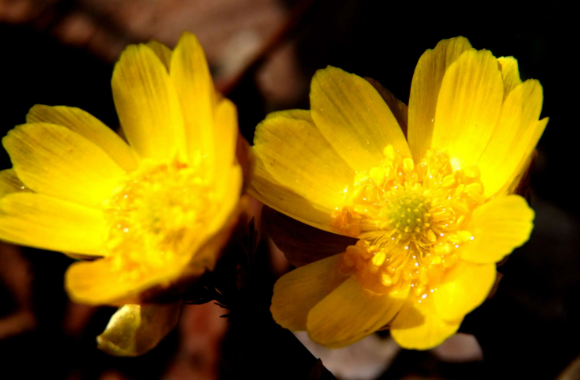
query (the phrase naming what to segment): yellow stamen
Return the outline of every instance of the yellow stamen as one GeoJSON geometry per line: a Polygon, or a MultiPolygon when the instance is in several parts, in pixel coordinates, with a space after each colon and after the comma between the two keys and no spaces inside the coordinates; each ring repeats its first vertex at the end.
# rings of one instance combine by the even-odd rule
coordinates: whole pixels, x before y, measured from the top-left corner
{"type": "Polygon", "coordinates": [[[123,275],[127,277],[139,276],[145,271],[162,267],[186,252],[203,231],[203,226],[216,210],[215,192],[200,170],[177,162],[166,164],[158,164],[144,161],[139,169],[128,175],[123,186],[117,189],[105,205],[107,218],[111,227],[106,248],[118,269],[123,269],[123,275]]]}
{"type": "Polygon", "coordinates": [[[385,158],[379,165],[357,174],[351,196],[333,215],[334,227],[340,233],[360,238],[357,244],[348,248],[343,260],[343,267],[352,269],[358,281],[366,288],[377,293],[386,292],[391,287],[407,283],[414,287],[413,292],[422,295],[432,291],[448,269],[455,265],[459,256],[454,252],[463,244],[469,244],[473,237],[472,233],[462,229],[474,209],[485,201],[477,167],[473,166],[461,169],[459,164],[453,165],[451,160],[444,152],[428,151],[422,161],[416,163],[410,158],[401,157],[390,145],[384,149],[385,158]]]}

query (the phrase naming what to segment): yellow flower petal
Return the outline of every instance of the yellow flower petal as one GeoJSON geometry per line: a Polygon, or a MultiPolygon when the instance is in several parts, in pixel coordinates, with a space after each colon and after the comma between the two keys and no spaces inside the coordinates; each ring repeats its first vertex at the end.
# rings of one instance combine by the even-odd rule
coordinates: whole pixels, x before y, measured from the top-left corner
{"type": "Polygon", "coordinates": [[[399,151],[402,156],[409,157],[410,153],[406,140],[393,114],[387,105],[372,85],[364,79],[352,74],[347,73],[340,69],[328,66],[326,69],[317,71],[312,81],[311,87],[310,98],[313,120],[321,133],[348,165],[355,171],[360,171],[368,169],[370,163],[378,163],[384,158],[383,151],[387,145],[393,145],[395,151],[399,151]]]}
{"type": "Polygon", "coordinates": [[[0,198],[0,239],[14,243],[45,249],[78,253],[91,256],[102,256],[104,253],[105,221],[101,212],[93,209],[44,195],[31,193],[13,193],[0,198]]]}
{"type": "Polygon", "coordinates": [[[333,232],[331,215],[333,210],[329,208],[315,204],[303,197],[299,195],[290,188],[284,186],[274,179],[271,174],[267,171],[261,157],[256,154],[254,171],[252,180],[248,189],[248,193],[261,202],[284,214],[309,225],[326,231],[333,232]]]}
{"type": "Polygon", "coordinates": [[[413,76],[409,101],[408,139],[410,148],[414,158],[418,162],[430,147],[433,131],[436,107],[440,88],[445,72],[454,61],[465,51],[472,49],[469,42],[464,36],[440,41],[433,50],[427,50],[421,57],[418,62],[413,76]]]}
{"type": "Polygon", "coordinates": [[[257,127],[254,140],[254,151],[265,165],[267,171],[282,185],[291,188],[297,194],[307,199],[314,204],[330,210],[334,209],[343,202],[346,189],[353,179],[355,174],[324,138],[310,119],[308,111],[284,111],[271,114],[257,127]]]}
{"type": "Polygon", "coordinates": [[[432,142],[432,148],[448,151],[455,169],[475,164],[486,146],[494,130],[502,105],[504,89],[501,74],[499,70],[497,61],[489,51],[483,50],[479,51],[469,50],[463,53],[448,69],[443,79],[439,93],[436,109],[432,142]]]}
{"type": "MultiPolygon", "coordinates": [[[[134,301],[139,298],[139,294],[159,284],[168,283],[179,275],[180,270],[184,267],[184,263],[168,262],[166,266],[162,268],[158,267],[144,275],[139,272],[132,276],[132,272],[134,268],[123,266],[123,263],[116,264],[114,256],[90,262],[77,262],[68,267],[65,276],[65,288],[70,298],[75,302],[96,305],[110,304],[111,305],[134,301]]],[[[144,264],[138,269],[143,270],[144,264]]]]}
{"type": "Polygon", "coordinates": [[[481,172],[481,180],[484,186],[484,194],[488,197],[492,196],[508,182],[509,182],[520,163],[527,158],[537,142],[530,144],[536,133],[536,127],[542,106],[543,97],[542,88],[537,80],[528,80],[510,92],[502,107],[498,122],[486,148],[477,162],[481,172]]]}
{"type": "Polygon", "coordinates": [[[226,177],[219,174],[226,172],[228,168],[234,165],[236,161],[236,146],[238,135],[237,108],[232,102],[224,97],[218,104],[216,109],[214,133],[218,138],[215,142],[215,170],[217,174],[216,181],[223,181],[226,177]]]}
{"type": "MultiPolygon", "coordinates": [[[[546,117],[536,122],[534,128],[534,132],[530,141],[528,151],[530,155],[532,154],[536,147],[546,127],[549,120],[549,119],[550,118],[546,117]]],[[[523,161],[527,161],[527,157],[526,159],[525,157],[523,161]]]]}
{"type": "Polygon", "coordinates": [[[172,56],[172,51],[168,47],[156,40],[151,40],[145,45],[148,47],[154,52],[166,68],[169,73],[172,56]]]}
{"type": "Polygon", "coordinates": [[[389,294],[379,295],[364,289],[352,275],[331,293],[321,301],[308,313],[307,328],[310,338],[317,343],[330,347],[337,348],[353,343],[378,330],[390,322],[399,311],[409,292],[409,287],[395,290],[389,294]]]}
{"type": "Polygon", "coordinates": [[[113,98],[123,130],[129,142],[141,158],[151,158],[163,161],[167,161],[184,154],[184,124],[179,100],[175,89],[167,71],[159,59],[151,49],[144,45],[129,45],[122,54],[114,69],[112,81],[113,98]]]}
{"type": "Polygon", "coordinates": [[[26,188],[22,182],[21,182],[16,173],[14,169],[8,169],[0,171],[0,198],[1,198],[8,194],[17,192],[26,191],[26,188]]]}
{"type": "Polygon", "coordinates": [[[10,131],[3,140],[3,144],[10,156],[18,176],[27,187],[36,192],[54,196],[58,198],[93,207],[101,207],[104,200],[111,196],[112,192],[117,185],[119,178],[125,174],[115,161],[97,146],[80,135],[65,127],[49,124],[41,123],[21,125],[10,131]]]}
{"type": "Polygon", "coordinates": [[[201,245],[193,247],[195,250],[186,268],[183,270],[182,277],[194,279],[208,270],[214,270],[216,264],[222,250],[228,243],[234,231],[243,221],[248,222],[247,220],[243,219],[249,207],[249,197],[244,196],[241,198],[237,198],[233,201],[227,200],[236,207],[224,207],[220,212],[223,218],[215,218],[212,222],[208,224],[208,231],[216,231],[206,236],[201,236],[201,245]],[[224,212],[225,209],[231,209],[229,213],[224,212]]]}
{"type": "Polygon", "coordinates": [[[506,183],[497,193],[497,195],[513,194],[519,186],[520,182],[529,168],[534,154],[535,148],[547,125],[549,118],[547,117],[533,124],[534,131],[528,145],[527,152],[515,169],[511,177],[511,182],[506,183]]]}
{"type": "Polygon", "coordinates": [[[275,321],[285,328],[292,330],[306,330],[308,313],[314,306],[346,280],[348,276],[340,272],[341,253],[296,269],[281,277],[275,284],[271,308],[272,315],[275,321]]]}
{"type": "Polygon", "coordinates": [[[500,67],[504,84],[504,99],[508,97],[509,93],[517,87],[522,83],[520,77],[519,72],[518,63],[516,59],[512,57],[499,57],[498,60],[500,67]]]}
{"type": "Polygon", "coordinates": [[[219,206],[218,210],[211,220],[205,227],[203,233],[207,235],[211,235],[221,228],[239,203],[243,184],[243,174],[241,166],[237,165],[233,165],[219,174],[224,177],[221,181],[222,186],[217,188],[215,201],[219,206]]]}
{"type": "Polygon", "coordinates": [[[213,162],[215,153],[215,139],[216,133],[213,128],[214,124],[215,91],[203,49],[197,39],[193,34],[185,32],[181,37],[173,53],[171,62],[170,73],[171,79],[179,97],[185,125],[186,146],[190,160],[194,160],[197,154],[208,158],[209,162],[213,162]]]}
{"type": "Polygon", "coordinates": [[[472,218],[467,228],[473,234],[474,239],[460,248],[458,252],[463,260],[481,264],[498,262],[507,254],[527,241],[533,228],[534,211],[528,206],[524,198],[516,194],[495,199],[476,209],[473,213],[472,218]]]}
{"type": "Polygon", "coordinates": [[[461,260],[456,265],[447,272],[432,295],[436,312],[442,319],[449,320],[456,320],[462,318],[482,303],[487,297],[494,284],[496,276],[496,267],[494,263],[486,264],[474,264],[461,260]]]}
{"type": "Polygon", "coordinates": [[[181,302],[165,304],[127,304],[118,309],[116,313],[112,316],[104,332],[97,337],[98,348],[103,351],[111,355],[118,356],[136,356],[144,354],[156,346],[177,324],[181,311],[181,302]]]}
{"type": "Polygon", "coordinates": [[[452,335],[458,330],[463,318],[451,321],[447,321],[441,318],[436,312],[432,297],[429,296],[423,299],[410,298],[403,306],[391,325],[391,335],[400,346],[407,349],[416,349],[423,350],[435,347],[452,335]]]}
{"type": "Polygon", "coordinates": [[[26,117],[27,123],[48,123],[63,126],[68,128],[84,137],[98,146],[119,164],[124,170],[129,171],[134,170],[138,164],[134,153],[130,147],[114,132],[99,120],[87,112],[75,107],[35,105],[30,110],[26,117]]]}

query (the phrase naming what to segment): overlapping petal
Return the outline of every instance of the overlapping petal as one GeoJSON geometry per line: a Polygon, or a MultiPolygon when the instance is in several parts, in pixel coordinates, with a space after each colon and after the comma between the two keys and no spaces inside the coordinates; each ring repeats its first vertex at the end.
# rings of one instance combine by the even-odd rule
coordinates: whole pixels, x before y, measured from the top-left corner
{"type": "Polygon", "coordinates": [[[161,62],[166,68],[169,73],[172,57],[172,50],[160,42],[155,40],[151,40],[146,44],[157,56],[161,62]]]}
{"type": "MultiPolygon", "coordinates": [[[[183,258],[168,259],[164,266],[150,267],[145,263],[120,261],[116,256],[103,259],[90,262],[76,262],[69,267],[65,275],[65,287],[69,296],[73,301],[93,305],[119,305],[129,302],[140,302],[142,293],[161,284],[169,285],[180,277],[188,262],[183,258]]],[[[199,275],[204,271],[200,270],[199,275]]]]}
{"type": "Polygon", "coordinates": [[[16,192],[24,191],[27,189],[24,185],[20,180],[17,175],[14,169],[8,169],[0,171],[0,200],[4,196],[8,194],[16,192]]]}
{"type": "MultiPolygon", "coordinates": [[[[347,190],[354,177],[354,172],[326,140],[319,131],[313,122],[308,111],[295,110],[275,113],[268,116],[257,128],[254,141],[254,150],[261,163],[255,166],[263,164],[266,171],[271,176],[281,185],[292,190],[298,196],[308,200],[311,208],[324,210],[327,215],[343,201],[347,190]]],[[[299,214],[309,211],[299,209],[297,204],[289,204],[286,199],[284,208],[295,209],[299,214]]],[[[329,220],[326,228],[331,229],[329,220]]],[[[305,217],[305,223],[310,222],[305,217]]]]}
{"type": "Polygon", "coordinates": [[[468,227],[474,238],[471,242],[460,249],[461,258],[467,261],[484,264],[498,262],[515,248],[520,246],[528,240],[533,228],[534,211],[528,205],[523,197],[516,195],[510,195],[495,199],[481,206],[474,211],[468,227]]]}
{"type": "Polygon", "coordinates": [[[126,172],[100,148],[77,133],[65,127],[44,123],[21,125],[10,131],[3,140],[3,144],[10,156],[16,172],[20,180],[31,190],[90,207],[101,208],[104,200],[108,198],[126,172]]]}
{"type": "Polygon", "coordinates": [[[271,311],[274,318],[283,327],[293,330],[307,330],[308,312],[350,277],[340,272],[340,262],[342,255],[338,254],[296,269],[282,277],[275,285],[272,301],[271,311]]]}
{"type": "Polygon", "coordinates": [[[383,156],[383,150],[387,145],[391,145],[403,156],[410,157],[410,152],[404,135],[390,109],[370,83],[357,76],[331,66],[317,72],[312,80],[310,98],[312,118],[320,132],[347,164],[355,171],[367,170],[369,162],[379,162],[383,156]]]}
{"type": "Polygon", "coordinates": [[[129,45],[122,54],[114,69],[112,81],[113,96],[120,122],[127,139],[140,158],[149,158],[164,161],[170,160],[176,157],[185,159],[185,138],[184,119],[178,94],[166,68],[155,53],[145,45],[129,45]]]}
{"type": "Polygon", "coordinates": [[[434,125],[435,113],[442,81],[445,74],[451,64],[464,52],[471,49],[471,45],[467,39],[463,37],[441,40],[433,50],[427,50],[420,58],[415,69],[412,81],[409,102],[409,116],[408,139],[411,151],[415,160],[419,161],[431,146],[434,125]]]}
{"type": "Polygon", "coordinates": [[[517,87],[522,83],[520,77],[519,72],[518,63],[516,59],[512,57],[499,57],[498,61],[502,75],[504,86],[504,100],[508,96],[511,91],[517,87]]]}
{"type": "Polygon", "coordinates": [[[480,169],[485,195],[489,197],[497,193],[512,177],[517,167],[533,150],[537,141],[531,144],[533,138],[535,134],[535,128],[541,112],[543,98],[541,85],[535,80],[528,80],[511,91],[502,107],[498,122],[489,141],[477,163],[480,169]]]}
{"type": "Polygon", "coordinates": [[[321,206],[314,203],[293,191],[290,187],[284,186],[280,183],[267,171],[264,163],[258,154],[256,156],[255,165],[253,174],[253,178],[248,191],[251,195],[264,204],[268,205],[274,209],[311,226],[332,232],[332,209],[327,207],[321,206]]]}
{"type": "Polygon", "coordinates": [[[456,61],[450,65],[443,78],[437,101],[431,148],[446,151],[450,156],[455,170],[475,164],[488,144],[492,135],[500,114],[503,99],[504,89],[501,75],[496,58],[488,50],[466,50],[456,61]]]}
{"type": "Polygon", "coordinates": [[[457,331],[464,317],[453,320],[445,320],[437,313],[432,296],[424,299],[417,299],[414,297],[410,297],[403,306],[390,327],[391,335],[402,348],[423,350],[437,346],[457,331]]]}
{"type": "Polygon", "coordinates": [[[210,163],[214,161],[216,152],[215,143],[216,133],[214,129],[216,97],[215,91],[203,49],[195,36],[190,33],[184,33],[180,39],[172,55],[170,69],[171,81],[178,97],[185,128],[185,142],[190,160],[195,161],[196,157],[204,156],[210,163]]]}
{"type": "Polygon", "coordinates": [[[533,131],[527,147],[527,151],[523,156],[515,168],[510,179],[496,194],[499,195],[514,194],[519,187],[520,182],[526,175],[535,156],[535,148],[543,133],[550,118],[547,117],[532,124],[531,128],[533,131]]]}
{"type": "MultiPolygon", "coordinates": [[[[396,316],[407,298],[409,291],[409,286],[394,289],[389,293],[380,295],[363,288],[355,278],[351,276],[327,296],[319,302],[308,313],[307,328],[310,338],[316,342],[329,347],[341,347],[355,342],[386,325],[396,316]]],[[[311,264],[300,269],[306,268],[316,264],[311,264]]]]}
{"type": "Polygon", "coordinates": [[[26,117],[26,121],[30,124],[37,123],[48,123],[66,127],[79,134],[99,147],[111,157],[122,168],[126,171],[134,170],[138,165],[136,157],[132,149],[114,132],[95,117],[87,112],[75,107],[58,106],[34,105],[30,110],[26,117]]]}
{"type": "Polygon", "coordinates": [[[496,267],[494,263],[482,264],[474,264],[460,260],[456,265],[447,272],[431,296],[432,296],[435,310],[440,317],[446,320],[456,320],[461,318],[481,304],[487,297],[496,279],[496,267]]]}
{"type": "Polygon", "coordinates": [[[106,254],[103,244],[103,239],[106,233],[105,222],[102,211],[45,195],[26,192],[15,192],[0,198],[0,239],[18,244],[26,245],[39,248],[76,253],[92,256],[102,256],[106,254]]]}

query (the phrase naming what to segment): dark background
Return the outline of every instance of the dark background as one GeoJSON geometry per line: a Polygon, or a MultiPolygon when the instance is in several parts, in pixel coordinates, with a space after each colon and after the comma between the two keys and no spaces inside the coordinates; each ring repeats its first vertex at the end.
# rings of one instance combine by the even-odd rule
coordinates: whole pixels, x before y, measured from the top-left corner
{"type": "MultiPolygon", "coordinates": [[[[255,125],[270,111],[286,108],[308,108],[308,82],[316,70],[330,64],[362,76],[375,78],[407,104],[412,75],[419,56],[442,39],[463,34],[476,49],[490,49],[496,57],[511,55],[518,59],[522,79],[537,78],[544,87],[543,116],[551,119],[538,147],[538,158],[531,181],[532,205],[536,211],[535,230],[529,243],[514,252],[499,270],[505,275],[494,298],[467,316],[461,330],[475,334],[481,346],[484,361],[456,364],[444,362],[425,352],[401,351],[381,379],[415,378],[456,379],[513,378],[554,379],[580,352],[580,264],[578,226],[580,211],[577,181],[579,116],[576,46],[578,23],[572,1],[514,2],[394,2],[377,0],[311,1],[245,1],[243,8],[237,0],[220,1],[221,10],[207,13],[216,29],[232,23],[242,31],[251,27],[252,17],[266,6],[277,6],[279,17],[268,24],[266,17],[257,20],[267,37],[262,40],[245,66],[224,70],[236,57],[227,53],[208,55],[218,85],[238,106],[241,133],[251,142],[255,125]],[[236,24],[230,17],[247,20],[236,24]]],[[[118,125],[110,88],[113,63],[122,46],[155,37],[172,46],[180,32],[159,34],[158,28],[147,32],[146,24],[135,31],[130,10],[117,17],[113,8],[102,9],[88,1],[27,1],[41,11],[19,19],[1,11],[11,4],[25,1],[0,1],[0,91],[2,95],[0,118],[0,136],[24,121],[27,110],[35,104],[79,106],[115,129],[118,125]],[[73,40],[60,28],[70,15],[80,14],[92,21],[94,29],[109,39],[73,40]]],[[[13,378],[8,371],[18,371],[20,379],[50,374],[57,378],[159,378],[176,350],[178,337],[174,332],[159,347],[141,359],[108,358],[94,348],[94,337],[102,330],[112,310],[105,308],[92,311],[77,336],[67,335],[63,326],[69,304],[62,288],[62,276],[71,259],[55,253],[23,249],[17,261],[29,268],[30,306],[37,322],[35,329],[0,340],[0,378],[13,378]]],[[[221,378],[242,378],[252,373],[269,373],[269,378],[284,378],[290,369],[313,367],[312,359],[283,332],[270,324],[267,309],[274,276],[265,265],[248,284],[237,300],[239,319],[232,319],[232,329],[226,335],[223,358],[216,361],[221,378]],[[255,315],[248,311],[255,302],[255,315]]],[[[217,50],[227,37],[207,37],[212,24],[183,20],[171,27],[189,30],[212,42],[203,48],[217,50]]],[[[10,287],[0,282],[0,318],[16,311],[19,304],[10,287]]],[[[136,15],[153,2],[133,0],[136,15]]],[[[11,166],[6,152],[0,150],[0,170],[11,166]]],[[[176,6],[196,6],[197,2],[165,1],[176,6]]],[[[13,263],[0,256],[4,272],[13,263]]]]}

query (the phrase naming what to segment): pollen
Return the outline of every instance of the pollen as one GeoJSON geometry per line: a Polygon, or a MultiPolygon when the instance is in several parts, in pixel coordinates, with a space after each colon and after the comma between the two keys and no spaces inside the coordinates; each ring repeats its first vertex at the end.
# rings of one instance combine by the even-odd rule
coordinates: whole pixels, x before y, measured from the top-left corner
{"type": "Polygon", "coordinates": [[[105,203],[106,216],[110,226],[106,249],[122,276],[133,277],[144,275],[146,271],[162,267],[186,255],[203,231],[203,227],[215,210],[215,191],[200,169],[178,162],[158,164],[151,162],[144,162],[138,170],[128,174],[124,182],[105,203]]]}
{"type": "Polygon", "coordinates": [[[353,274],[364,287],[376,293],[383,293],[396,286],[408,284],[416,295],[424,298],[437,289],[437,285],[445,273],[458,262],[457,249],[473,240],[473,234],[466,229],[466,223],[470,218],[472,211],[485,201],[477,167],[459,168],[444,152],[428,151],[423,159],[417,163],[410,158],[401,156],[390,145],[384,149],[384,158],[380,164],[356,175],[350,196],[332,215],[334,228],[339,232],[359,239],[355,246],[349,246],[343,257],[341,268],[342,272],[353,274]]]}

